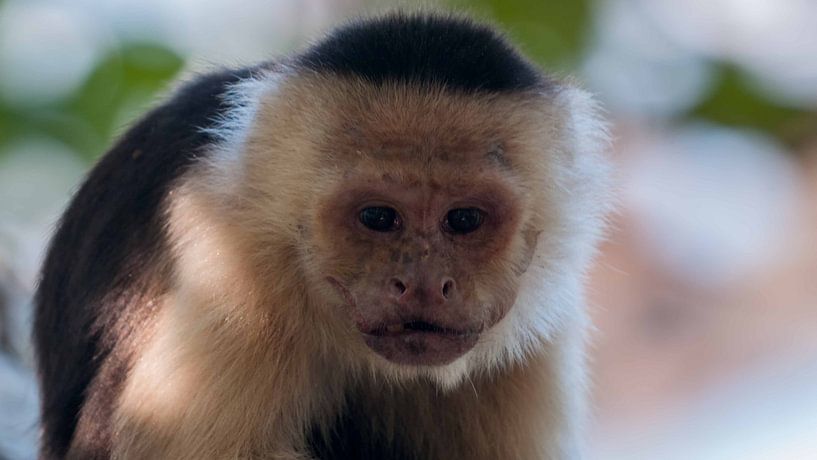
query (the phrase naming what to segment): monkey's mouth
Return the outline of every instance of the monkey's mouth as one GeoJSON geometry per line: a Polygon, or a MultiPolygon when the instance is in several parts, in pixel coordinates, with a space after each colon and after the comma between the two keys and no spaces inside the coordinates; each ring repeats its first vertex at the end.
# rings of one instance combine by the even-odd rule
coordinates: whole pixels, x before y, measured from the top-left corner
{"type": "Polygon", "coordinates": [[[354,298],[348,289],[334,277],[326,277],[330,284],[337,289],[346,302],[354,319],[355,324],[362,335],[366,344],[377,354],[396,364],[433,366],[449,364],[467,352],[476,345],[484,326],[460,328],[439,322],[425,314],[419,313],[415,315],[405,312],[403,316],[377,322],[369,320],[363,316],[354,298]]]}
{"type": "Polygon", "coordinates": [[[480,329],[461,329],[420,319],[415,319],[407,321],[384,323],[362,331],[366,344],[374,351],[388,360],[398,364],[417,365],[441,365],[448,364],[467,352],[476,344],[479,337],[480,329]]]}
{"type": "Polygon", "coordinates": [[[370,335],[382,337],[389,336],[396,336],[414,332],[437,334],[448,336],[457,336],[469,334],[471,332],[447,327],[421,320],[414,320],[401,323],[383,324],[367,332],[370,335]]]}

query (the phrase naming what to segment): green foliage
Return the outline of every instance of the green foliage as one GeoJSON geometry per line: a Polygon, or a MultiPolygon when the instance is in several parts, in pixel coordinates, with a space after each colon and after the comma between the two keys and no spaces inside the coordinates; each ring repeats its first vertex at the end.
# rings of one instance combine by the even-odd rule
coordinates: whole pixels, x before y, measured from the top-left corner
{"type": "Polygon", "coordinates": [[[565,72],[574,68],[577,59],[585,45],[591,6],[591,0],[559,1],[525,0],[447,0],[454,9],[467,11],[494,21],[508,33],[510,38],[524,50],[525,54],[534,59],[550,71],[565,72]]]}
{"type": "Polygon", "coordinates": [[[686,116],[693,119],[702,119],[723,125],[755,129],[772,135],[789,144],[796,144],[808,131],[815,128],[815,113],[784,106],[761,95],[746,75],[733,66],[720,63],[712,65],[717,66],[718,80],[710,94],[686,116]]]}
{"type": "Polygon", "coordinates": [[[98,62],[86,80],[75,93],[65,99],[45,106],[21,107],[5,105],[0,100],[0,148],[20,138],[42,136],[47,136],[61,141],[90,161],[102,153],[114,135],[143,111],[154,97],[180,70],[184,62],[180,56],[162,45],[143,43],[130,43],[111,51],[98,62]]]}

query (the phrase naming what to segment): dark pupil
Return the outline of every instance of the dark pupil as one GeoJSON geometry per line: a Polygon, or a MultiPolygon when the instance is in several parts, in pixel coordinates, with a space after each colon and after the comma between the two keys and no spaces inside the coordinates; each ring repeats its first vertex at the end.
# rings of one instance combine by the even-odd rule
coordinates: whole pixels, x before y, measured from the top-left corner
{"type": "Polygon", "coordinates": [[[461,209],[454,209],[448,212],[447,217],[447,225],[454,233],[468,233],[477,229],[481,224],[483,220],[483,213],[479,209],[473,208],[463,208],[461,209]]]}
{"type": "Polygon", "coordinates": [[[398,217],[397,213],[394,209],[386,207],[370,207],[362,210],[360,214],[360,221],[369,229],[381,232],[391,231],[397,228],[398,224],[398,217]]]}

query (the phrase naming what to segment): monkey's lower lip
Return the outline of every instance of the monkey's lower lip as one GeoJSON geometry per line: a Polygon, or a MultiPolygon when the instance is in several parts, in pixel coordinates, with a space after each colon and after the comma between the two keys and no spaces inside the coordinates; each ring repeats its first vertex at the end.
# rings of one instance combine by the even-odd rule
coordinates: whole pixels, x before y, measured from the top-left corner
{"type": "Polygon", "coordinates": [[[454,329],[422,321],[408,321],[410,322],[382,325],[363,333],[366,344],[374,351],[388,360],[397,364],[416,365],[442,365],[450,363],[471,349],[477,342],[479,335],[479,331],[454,329]]]}

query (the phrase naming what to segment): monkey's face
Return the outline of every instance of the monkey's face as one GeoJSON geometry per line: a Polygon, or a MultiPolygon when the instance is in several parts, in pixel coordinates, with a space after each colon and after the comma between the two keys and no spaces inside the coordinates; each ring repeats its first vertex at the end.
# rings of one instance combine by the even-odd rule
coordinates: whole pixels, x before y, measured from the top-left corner
{"type": "Polygon", "coordinates": [[[532,260],[538,237],[543,231],[540,182],[547,179],[539,158],[546,147],[534,141],[542,113],[535,113],[518,98],[478,98],[404,87],[372,89],[352,85],[348,93],[323,99],[337,105],[326,110],[324,139],[317,148],[310,217],[303,223],[309,281],[324,287],[313,292],[322,304],[328,306],[356,342],[393,364],[408,366],[439,366],[451,364],[481,342],[495,342],[498,337],[490,331],[513,309],[522,277],[532,260]]]}
{"type": "MultiPolygon", "coordinates": [[[[407,174],[351,175],[322,207],[320,237],[324,278],[342,299],[342,308],[368,347],[392,363],[414,365],[439,365],[451,362],[471,349],[478,341],[482,333],[498,322],[513,304],[517,287],[511,248],[519,223],[519,201],[512,190],[496,178],[469,176],[471,183],[457,182],[458,172],[441,170],[432,177],[412,177],[407,174]]],[[[392,165],[390,171],[400,171],[399,165],[392,165]]]]}
{"type": "Polygon", "coordinates": [[[451,371],[451,376],[473,366],[489,366],[520,355],[552,319],[555,308],[538,309],[540,304],[532,301],[531,278],[548,269],[537,253],[558,246],[566,227],[554,203],[563,198],[552,176],[555,162],[566,159],[558,137],[560,119],[549,113],[544,99],[528,95],[472,95],[400,85],[376,87],[355,80],[347,84],[310,80],[278,88],[288,104],[269,103],[278,110],[259,110],[257,125],[268,127],[249,140],[245,196],[264,190],[264,198],[243,201],[260,205],[254,214],[270,216],[269,221],[247,227],[261,230],[260,239],[279,231],[294,235],[301,260],[291,259],[304,273],[311,303],[321,309],[322,330],[327,342],[371,363],[389,363],[401,367],[451,371]],[[525,300],[520,309],[516,297],[525,300]]]}

